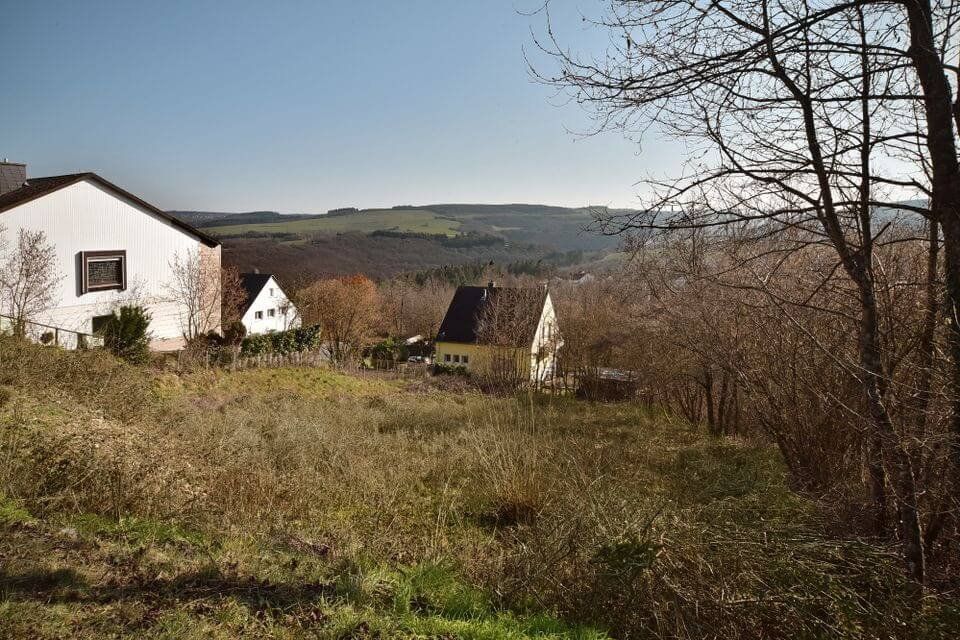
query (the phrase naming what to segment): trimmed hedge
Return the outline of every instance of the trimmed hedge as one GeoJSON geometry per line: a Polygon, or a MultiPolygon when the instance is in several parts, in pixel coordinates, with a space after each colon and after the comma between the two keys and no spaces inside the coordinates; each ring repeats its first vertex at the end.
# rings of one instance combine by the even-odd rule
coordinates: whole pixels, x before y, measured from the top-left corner
{"type": "Polygon", "coordinates": [[[241,341],[241,356],[252,356],[269,353],[284,355],[291,353],[314,350],[320,347],[321,343],[320,328],[318,324],[310,327],[302,327],[280,332],[248,336],[241,341]]]}

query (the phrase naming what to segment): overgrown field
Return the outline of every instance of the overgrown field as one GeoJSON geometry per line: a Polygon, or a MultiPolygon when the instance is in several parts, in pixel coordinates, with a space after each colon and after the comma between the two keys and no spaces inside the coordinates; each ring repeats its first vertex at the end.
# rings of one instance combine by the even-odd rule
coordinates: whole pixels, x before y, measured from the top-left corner
{"type": "Polygon", "coordinates": [[[815,505],[789,490],[774,450],[742,441],[709,439],[684,423],[637,405],[599,405],[542,397],[491,398],[423,382],[396,382],[313,369],[205,372],[181,376],[122,365],[102,353],[60,353],[0,339],[0,637],[293,638],[680,638],[951,637],[960,624],[957,602],[946,595],[913,593],[903,584],[897,559],[878,542],[830,538],[815,505]]]}

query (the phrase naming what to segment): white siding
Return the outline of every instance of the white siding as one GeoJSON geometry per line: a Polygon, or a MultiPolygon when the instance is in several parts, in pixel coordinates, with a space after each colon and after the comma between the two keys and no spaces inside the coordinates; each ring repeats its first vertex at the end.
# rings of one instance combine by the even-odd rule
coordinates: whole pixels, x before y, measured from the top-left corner
{"type": "Polygon", "coordinates": [[[531,348],[531,380],[536,381],[543,381],[552,377],[556,362],[556,352],[563,345],[552,300],[548,292],[545,299],[544,306],[534,337],[531,348]],[[537,356],[541,349],[543,352],[539,361],[537,356]]]}
{"type": "Polygon", "coordinates": [[[249,335],[261,334],[295,328],[300,326],[300,319],[295,308],[272,276],[243,316],[242,321],[249,335]],[[274,310],[274,316],[270,316],[269,311],[274,310]],[[256,318],[258,311],[263,318],[256,318]],[[285,316],[283,312],[284,308],[288,309],[285,316]]]}
{"type": "Polygon", "coordinates": [[[152,317],[150,329],[154,340],[168,340],[182,337],[180,306],[168,300],[167,288],[172,279],[170,264],[176,254],[183,255],[200,250],[200,241],[152,212],[117,196],[88,179],[1,213],[0,223],[5,229],[8,246],[15,241],[19,229],[42,230],[56,249],[58,270],[61,276],[55,307],[43,315],[38,321],[64,328],[89,333],[93,316],[109,313],[120,302],[130,301],[145,306],[152,317]],[[101,250],[126,250],[127,290],[79,293],[79,252],[101,250]]]}

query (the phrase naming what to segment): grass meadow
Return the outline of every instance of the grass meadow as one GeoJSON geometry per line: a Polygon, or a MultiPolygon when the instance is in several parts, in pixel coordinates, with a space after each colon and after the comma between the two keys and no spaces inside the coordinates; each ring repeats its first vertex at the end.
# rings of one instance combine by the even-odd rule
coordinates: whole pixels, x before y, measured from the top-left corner
{"type": "Polygon", "coordinates": [[[0,355],[0,638],[388,638],[485,639],[950,637],[960,623],[957,602],[904,589],[897,557],[879,541],[833,538],[819,505],[791,491],[775,450],[748,441],[709,438],[687,423],[640,404],[602,405],[544,396],[491,397],[448,385],[443,379],[405,382],[312,369],[268,369],[242,372],[204,371],[182,375],[124,365],[101,353],[67,353],[1,339],[0,355]]]}

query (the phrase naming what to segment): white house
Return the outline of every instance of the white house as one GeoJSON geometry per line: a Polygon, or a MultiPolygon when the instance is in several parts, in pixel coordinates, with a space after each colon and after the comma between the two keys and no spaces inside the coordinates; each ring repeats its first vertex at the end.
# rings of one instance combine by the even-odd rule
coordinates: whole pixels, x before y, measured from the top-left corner
{"type": "MultiPolygon", "coordinates": [[[[20,230],[42,231],[55,249],[59,281],[54,294],[54,305],[35,318],[36,322],[63,330],[90,334],[119,304],[130,303],[145,307],[151,317],[150,331],[153,349],[167,350],[182,347],[189,310],[172,292],[175,260],[186,260],[193,256],[219,279],[220,269],[220,245],[218,241],[93,173],[26,179],[26,165],[4,162],[0,166],[0,223],[8,248],[15,244],[20,230]]],[[[76,337],[66,332],[57,339],[65,346],[75,346],[76,337]]],[[[214,318],[208,318],[208,329],[220,330],[218,309],[214,318]]],[[[30,325],[27,332],[36,336],[42,330],[38,325],[30,325]]]]}
{"type": "Polygon", "coordinates": [[[301,321],[295,306],[288,298],[272,274],[244,273],[241,277],[241,283],[247,297],[242,311],[241,320],[248,335],[261,334],[285,330],[300,327],[301,321]]]}

